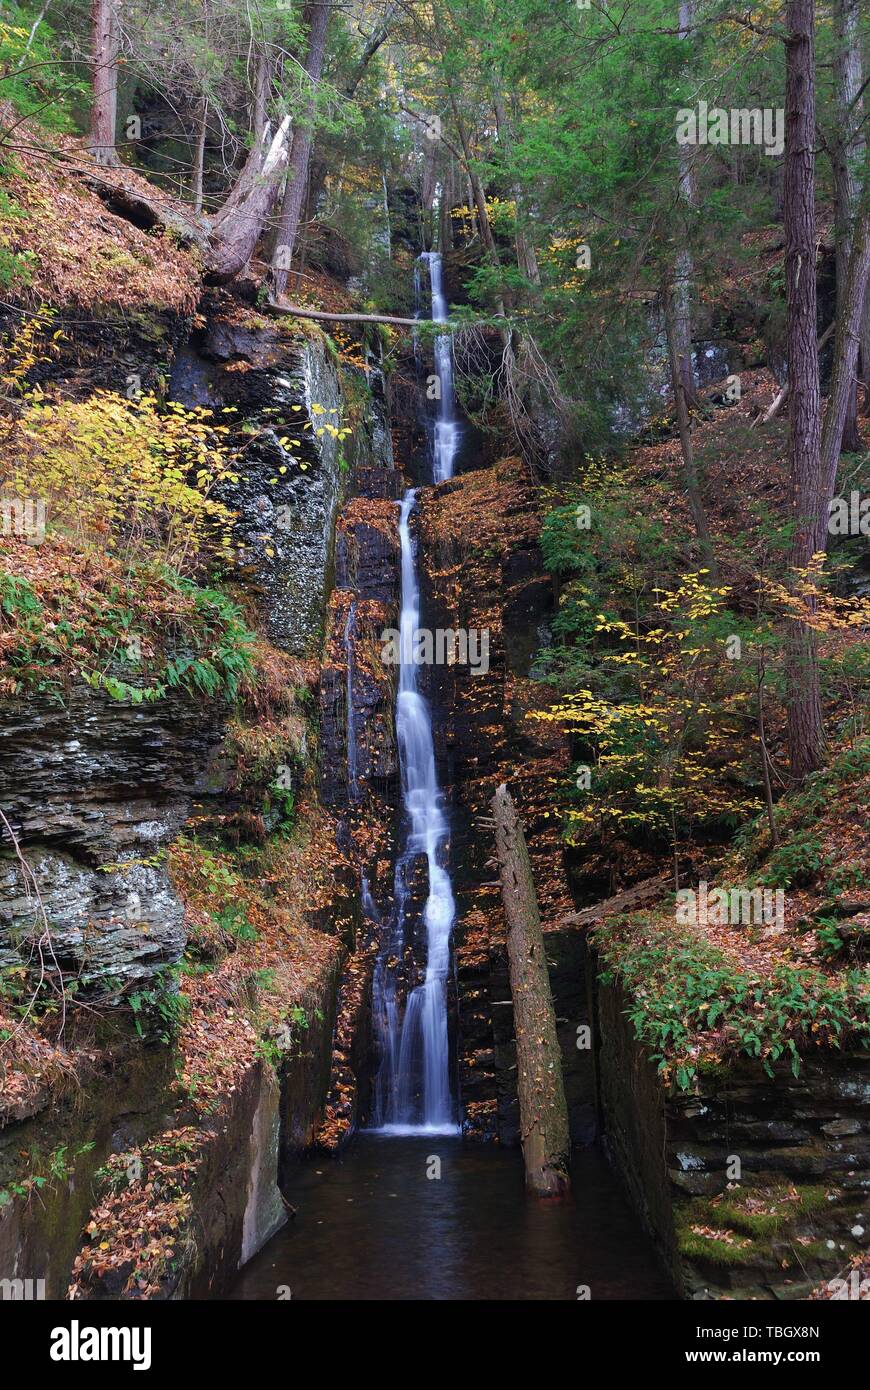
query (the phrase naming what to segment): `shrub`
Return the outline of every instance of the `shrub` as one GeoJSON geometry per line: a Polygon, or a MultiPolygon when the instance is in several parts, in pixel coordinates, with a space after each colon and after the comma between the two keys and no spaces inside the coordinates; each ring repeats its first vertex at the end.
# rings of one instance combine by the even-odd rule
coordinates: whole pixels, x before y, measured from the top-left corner
{"type": "Polygon", "coordinates": [[[630,999],[627,1013],[639,1041],[648,1048],[664,1080],[691,1091],[701,1068],[718,1065],[739,1053],[760,1061],[769,1076],[778,1061],[789,1060],[794,1076],[799,1074],[801,1049],[822,1045],[839,1047],[848,1038],[870,1043],[870,1021],[866,973],[854,969],[832,979],[817,968],[778,963],[767,974],[741,968],[717,946],[686,929],[675,929],[671,919],[615,919],[592,932],[604,966],[601,979],[606,983],[618,979],[630,999]]]}
{"type": "Polygon", "coordinates": [[[765,886],[782,889],[808,885],[820,871],[825,862],[821,840],[808,833],[795,836],[771,855],[767,869],[760,880],[765,886]]]}
{"type": "Polygon", "coordinates": [[[69,534],[81,547],[95,542],[116,553],[128,567],[144,550],[157,555],[181,575],[190,572],[205,549],[230,554],[232,514],[213,494],[222,482],[236,480],[224,443],[227,427],[213,422],[209,412],[199,407],[189,412],[175,402],[160,410],[155,396],[145,395],[135,402],[109,391],[98,391],[86,401],[30,405],[20,424],[21,455],[9,479],[13,493],[45,499],[49,524],[69,534]]]}

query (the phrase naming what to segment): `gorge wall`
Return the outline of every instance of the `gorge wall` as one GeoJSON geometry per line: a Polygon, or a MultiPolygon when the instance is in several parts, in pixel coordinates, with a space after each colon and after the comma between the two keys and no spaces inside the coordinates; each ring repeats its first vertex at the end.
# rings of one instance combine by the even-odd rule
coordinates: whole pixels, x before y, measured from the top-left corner
{"type": "MultiPolygon", "coordinates": [[[[339,976],[357,905],[348,896],[333,824],[316,805],[317,731],[309,717],[332,567],[334,519],[347,465],[340,428],[345,373],[324,334],[265,319],[240,300],[211,294],[194,323],[158,318],[120,352],[117,338],[96,319],[42,371],[43,385],[84,400],[99,384],[123,391],[134,368],[138,391],[168,378],[171,397],[229,423],[240,454],[237,477],[224,488],[244,545],[236,579],[251,619],[275,646],[258,689],[237,706],[177,691],[154,703],[133,704],[74,682],[4,703],[0,803],[17,840],[0,852],[0,959],[26,982],[37,981],[47,953],[72,1006],[64,1048],[23,1046],[13,1061],[0,1124],[0,1254],[9,1277],[45,1279],[48,1297],[99,1297],[182,1297],[218,1291],[288,1216],[278,1188],[283,1168],[313,1141],[327,1092],[339,976]],[[199,832],[261,843],[252,857],[255,875],[266,874],[276,854],[287,858],[287,888],[258,879],[242,888],[250,962],[231,935],[239,924],[229,883],[220,926],[200,905],[200,874],[228,872],[188,853],[199,832]],[[171,1009],[179,971],[200,973],[177,1045],[167,1048],[158,1009],[171,1009]],[[282,795],[296,800],[299,848],[281,851],[275,763],[282,795]],[[39,896],[23,885],[19,854],[37,877],[39,896]]],[[[388,441],[371,420],[347,445],[353,464],[376,473],[388,441]]]]}

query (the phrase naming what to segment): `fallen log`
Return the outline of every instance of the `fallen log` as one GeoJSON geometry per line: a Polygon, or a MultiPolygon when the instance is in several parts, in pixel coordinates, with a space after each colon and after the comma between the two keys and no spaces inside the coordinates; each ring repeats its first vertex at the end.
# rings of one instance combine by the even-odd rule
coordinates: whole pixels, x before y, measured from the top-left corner
{"type": "MultiPolygon", "coordinates": [[[[271,300],[265,306],[268,312],[312,319],[320,321],[335,322],[378,323],[416,328],[430,325],[439,321],[352,312],[330,312],[310,309],[300,305],[284,304],[271,300]]],[[[444,324],[445,333],[448,329],[448,325],[444,324]]]]}
{"type": "Polygon", "coordinates": [[[626,912],[655,902],[667,892],[673,889],[674,881],[672,872],[666,872],[642,881],[609,898],[561,918],[557,921],[555,929],[560,930],[586,926],[615,915],[621,915],[626,912]]]}
{"type": "Polygon", "coordinates": [[[517,1051],[517,1081],[521,1134],[527,1189],[540,1197],[561,1197],[569,1190],[570,1139],[560,1051],[540,917],[528,851],[516,809],[505,784],[500,785],[492,800],[503,902],[507,924],[507,945],[517,1051]]]}
{"type": "MultiPolygon", "coordinates": [[[[124,166],[107,169],[96,163],[83,165],[79,157],[48,151],[104,201],[112,212],[146,231],[158,227],[170,232],[181,245],[197,247],[202,257],[206,283],[226,284],[236,276],[249,261],[278,196],[287,159],[291,127],[290,117],[286,115],[273,136],[268,126],[250,152],[234,186],[220,208],[212,215],[197,213],[169,196],[162,197],[124,166]]],[[[267,312],[327,322],[373,323],[409,328],[440,327],[445,334],[451,331],[449,323],[436,320],[353,312],[327,312],[271,299],[263,306],[267,312]]]]}
{"type": "Polygon", "coordinates": [[[278,197],[288,160],[291,131],[291,118],[286,114],[272,137],[268,124],[258,146],[253,149],[234,189],[213,219],[206,259],[206,281],[212,284],[226,284],[236,276],[250,260],[278,197]]]}

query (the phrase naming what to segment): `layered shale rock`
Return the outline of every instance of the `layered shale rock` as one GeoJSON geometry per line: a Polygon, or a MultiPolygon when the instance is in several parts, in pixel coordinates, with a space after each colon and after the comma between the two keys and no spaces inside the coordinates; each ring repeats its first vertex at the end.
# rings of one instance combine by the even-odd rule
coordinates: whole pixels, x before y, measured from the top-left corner
{"type": "Polygon", "coordinates": [[[341,834],[356,865],[360,883],[370,887],[362,896],[362,914],[351,954],[340,981],[330,1087],[325,1113],[317,1138],[323,1149],[334,1150],[348,1138],[365,1114],[371,1045],[371,996],[377,937],[381,926],[374,898],[386,902],[392,895],[392,828],[397,801],[399,773],[394,721],[397,669],[383,662],[384,633],[398,623],[400,579],[397,496],[402,490],[401,475],[386,465],[392,462],[391,447],[376,467],[366,459],[353,471],[352,486],[358,494],[345,506],[338,520],[336,546],[336,588],[330,598],[327,620],[327,640],[320,689],[321,763],[321,797],[341,819],[341,834]]]}
{"type": "Polygon", "coordinates": [[[0,805],[38,884],[38,897],[22,874],[12,847],[0,851],[0,965],[21,964],[34,979],[45,965],[69,975],[86,992],[113,995],[135,982],[145,984],[159,967],[178,961],[184,948],[183,910],[158,852],[177,835],[189,816],[194,798],[220,789],[223,773],[216,754],[221,734],[221,715],[180,694],[151,705],[130,706],[77,686],[61,700],[38,695],[5,704],[0,714],[5,731],[0,746],[0,805]],[[51,961],[42,961],[40,943],[46,925],[51,927],[51,961]]]}
{"type": "Polygon", "coordinates": [[[678,1290],[688,1298],[798,1299],[844,1270],[855,1256],[868,1249],[870,1228],[870,1059],[862,1051],[804,1058],[797,1077],[786,1063],[774,1064],[771,1075],[747,1058],[730,1065],[727,1075],[703,1075],[692,1095],[668,1093],[652,1061],[634,1036],[626,997],[617,984],[602,984],[598,992],[600,1094],[608,1149],[638,1209],[666,1257],[678,1290]]]}
{"type": "Polygon", "coordinates": [[[170,386],[172,396],[186,406],[208,408],[233,429],[241,452],[236,482],[226,487],[223,499],[239,516],[235,534],[243,550],[240,571],[247,590],[261,600],[269,640],[295,656],[315,655],[319,645],[333,552],[333,529],[341,487],[341,386],[337,362],[326,338],[315,330],[304,334],[296,323],[267,319],[224,294],[208,304],[207,323],[175,361],[170,386]]]}

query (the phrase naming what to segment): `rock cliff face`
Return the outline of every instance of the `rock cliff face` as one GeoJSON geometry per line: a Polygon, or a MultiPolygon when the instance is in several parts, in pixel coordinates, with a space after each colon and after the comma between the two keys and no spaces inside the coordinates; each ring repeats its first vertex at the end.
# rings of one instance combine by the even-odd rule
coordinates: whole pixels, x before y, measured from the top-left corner
{"type": "Polygon", "coordinates": [[[172,1055],[168,1049],[129,1046],[85,1078],[77,1107],[58,1106],[55,1114],[12,1128],[5,1136],[18,1147],[36,1145],[44,1156],[65,1144],[69,1157],[67,1175],[49,1182],[29,1203],[11,1202],[0,1212],[0,1268],[12,1278],[46,1280],[46,1298],[65,1299],[72,1279],[76,1300],[143,1296],[143,1290],[127,1285],[142,1243],[144,1204],[165,1221],[164,1234],[175,1248],[144,1296],[160,1298],[204,1297],[225,1292],[237,1271],[288,1218],[278,1183],[285,1165],[311,1144],[320,1118],[329,1072],[339,956],[336,952],[302,1000],[311,1021],[303,1045],[277,1073],[267,1062],[256,1058],[240,1068],[206,1120],[172,1110],[172,1055]],[[95,1269],[91,1262],[92,1242],[81,1236],[89,1221],[97,1222],[107,1246],[106,1268],[95,1269]]]}
{"type": "Polygon", "coordinates": [[[327,657],[321,677],[322,788],[327,804],[347,809],[352,800],[361,805],[367,793],[391,806],[395,803],[398,769],[393,722],[396,683],[380,659],[382,633],[398,621],[399,561],[396,506],[391,500],[360,498],[352,499],[339,518],[337,549],[337,587],[330,600],[327,657]]]}
{"type": "Polygon", "coordinates": [[[225,502],[241,516],[236,532],[244,547],[241,576],[248,591],[258,595],[266,614],[267,636],[278,646],[296,656],[318,655],[323,633],[323,614],[332,570],[334,523],[346,461],[339,434],[342,406],[339,370],[326,338],[315,330],[305,335],[296,321],[266,319],[225,294],[206,301],[206,323],[176,360],[170,383],[171,394],[184,405],[209,407],[237,426],[241,452],[237,483],[226,489],[225,502]]]}
{"type": "Polygon", "coordinates": [[[336,587],[330,598],[327,621],[328,634],[320,687],[321,794],[325,802],[340,818],[341,835],[355,865],[355,890],[362,902],[362,917],[340,985],[329,1097],[317,1141],[329,1151],[339,1147],[367,1115],[368,1083],[372,1067],[371,991],[379,925],[376,901],[385,902],[391,896],[394,819],[398,800],[399,771],[394,719],[397,672],[381,660],[383,631],[398,624],[400,573],[397,497],[404,491],[402,476],[394,467],[386,401],[378,401],[374,409],[375,429],[370,449],[357,457],[350,484],[352,496],[338,518],[336,545],[336,587]]]}
{"type": "MultiPolygon", "coordinates": [[[[40,696],[3,704],[4,737],[0,751],[0,806],[19,838],[22,851],[38,874],[42,904],[25,892],[12,850],[0,849],[0,964],[24,962],[40,970],[38,939],[47,918],[60,967],[77,977],[80,989],[105,994],[151,980],[157,968],[177,962],[184,948],[183,912],[163,864],[149,861],[179,833],[196,799],[225,791],[226,767],[219,750],[227,708],[171,693],[156,705],[129,706],[77,686],[56,699],[40,696]]],[[[281,323],[262,317],[225,294],[204,301],[200,327],[188,343],[176,344],[182,326],[174,318],[149,335],[135,337],[136,380],[146,389],[174,349],[169,395],[190,407],[206,407],[232,423],[243,453],[237,481],[224,500],[239,514],[238,534],[246,546],[240,579],[274,644],[295,655],[319,651],[332,560],[334,520],[341,483],[341,450],[337,432],[342,410],[340,372],[321,333],[296,336],[281,323]]],[[[114,341],[96,319],[76,337],[77,356],[70,360],[69,349],[50,365],[50,379],[82,394],[98,384],[126,389],[115,374],[99,382],[80,366],[83,351],[89,363],[114,341]]],[[[359,443],[358,462],[371,467],[381,460],[359,443]]],[[[371,448],[383,445],[374,411],[371,448]]]]}
{"type": "Polygon", "coordinates": [[[183,911],[163,861],[148,862],[177,835],[188,818],[194,798],[219,791],[222,773],[215,755],[221,738],[222,713],[217,707],[204,708],[189,698],[172,695],[155,705],[127,706],[84,687],[70,689],[63,702],[41,695],[3,705],[0,713],[5,736],[0,744],[0,807],[14,830],[39,887],[39,899],[26,889],[12,848],[0,850],[0,965],[25,963],[31,975],[40,971],[40,939],[46,920],[51,926],[56,965],[76,979],[82,992],[105,996],[150,979],[157,967],[176,962],[184,949],[183,911]]]}
{"type": "MultiPolygon", "coordinates": [[[[74,1067],[80,1105],[46,1079],[1,1112],[0,1188],[25,1148],[34,1155],[34,1171],[62,1147],[69,1160],[36,1201],[14,1200],[0,1209],[0,1267],[18,1277],[46,1278],[50,1297],[64,1297],[73,1269],[76,1297],[195,1297],[224,1289],[236,1271],[287,1217],[278,1186],[282,1170],[315,1139],[329,1080],[338,985],[344,951],[341,892],[302,905],[301,945],[289,937],[288,995],[273,1007],[302,1014],[308,1021],[289,1051],[259,1044],[249,1016],[259,1008],[255,984],[228,975],[220,1023],[195,1011],[187,1047],[226,1071],[209,1112],[177,1086],[178,1054],[164,1044],[145,1045],[107,1004],[157,987],[163,970],[180,962],[191,925],[167,867],[165,850],[190,824],[233,827],[244,798],[262,793],[275,770],[247,772],[243,789],[234,759],[261,716],[275,739],[268,691],[243,719],[227,705],[177,693],[138,707],[77,685],[59,693],[6,702],[0,712],[0,803],[40,892],[27,894],[14,848],[0,850],[0,964],[38,973],[46,950],[83,1002],[98,1000],[111,1036],[88,1040],[74,1067]],[[150,1281],[129,1258],[140,1195],[154,1177],[166,1196],[166,1234],[182,1231],[184,1253],[150,1281]],[[106,1260],[95,1262],[82,1232],[89,1223],[107,1239],[106,1260]]],[[[236,513],[245,552],[237,577],[249,617],[284,653],[320,656],[328,592],[332,582],[335,517],[347,467],[341,435],[342,371],[328,339],[315,331],[301,335],[221,294],[206,299],[194,337],[179,346],[177,325],[134,358],[144,390],[172,365],[170,395],[181,403],[223,413],[240,456],[239,475],[223,499],[236,513]]],[[[347,442],[349,464],[376,479],[390,459],[378,364],[372,360],[368,386],[376,402],[359,437],[347,442]]],[[[54,361],[53,378],[83,395],[99,384],[100,332],[82,333],[84,359],[54,361]]],[[[361,607],[360,642],[383,604],[373,591],[361,607]]],[[[252,833],[268,833],[271,812],[249,818],[252,833]]],[[[318,821],[318,854],[334,832],[318,821]]],[[[381,776],[392,776],[387,751],[381,776]]],[[[113,370],[111,386],[126,387],[113,370]]]]}

